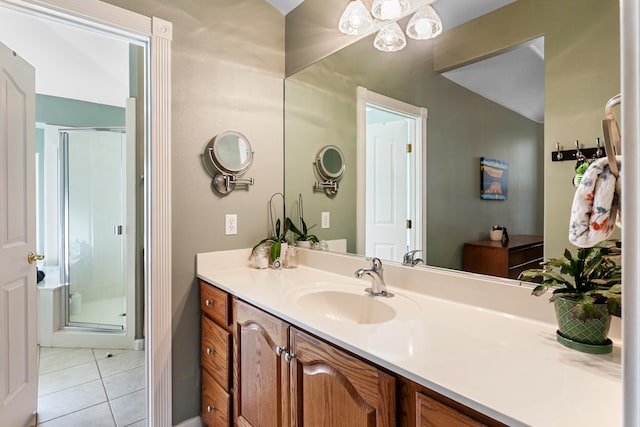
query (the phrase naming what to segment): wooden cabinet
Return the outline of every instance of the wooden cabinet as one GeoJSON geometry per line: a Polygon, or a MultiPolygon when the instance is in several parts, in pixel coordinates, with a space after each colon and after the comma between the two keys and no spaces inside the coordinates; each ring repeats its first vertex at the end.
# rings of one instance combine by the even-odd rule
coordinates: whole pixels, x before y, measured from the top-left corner
{"type": "Polygon", "coordinates": [[[287,426],[324,427],[328,426],[363,427],[395,427],[395,379],[382,371],[247,304],[236,300],[235,353],[235,398],[236,418],[238,426],[287,426]]]}
{"type": "Polygon", "coordinates": [[[273,316],[240,301],[235,301],[234,352],[234,416],[238,426],[271,427],[288,426],[290,421],[289,410],[289,367],[283,356],[288,347],[289,325],[273,316]]]}
{"type": "Polygon", "coordinates": [[[232,418],[231,397],[232,386],[231,381],[232,364],[231,366],[232,336],[230,329],[231,313],[230,297],[227,293],[200,281],[201,299],[201,352],[202,404],[202,419],[208,427],[230,427],[232,418]]]}
{"type": "Polygon", "coordinates": [[[299,330],[291,327],[291,351],[294,356],[291,362],[292,418],[293,426],[318,427],[332,426],[357,427],[395,427],[395,378],[377,368],[299,330]]]}
{"type": "Polygon", "coordinates": [[[207,426],[274,427],[409,427],[505,426],[495,420],[404,378],[387,373],[376,366],[305,332],[270,314],[238,299],[232,299],[227,293],[201,281],[202,333],[202,419],[207,426]]]}
{"type": "Polygon", "coordinates": [[[205,424],[210,427],[226,426],[230,426],[231,416],[232,416],[231,407],[231,398],[228,392],[223,389],[214,379],[207,370],[202,369],[202,417],[205,424]]]}
{"type": "Polygon", "coordinates": [[[399,426],[406,427],[506,427],[506,425],[420,385],[406,379],[400,379],[398,383],[398,400],[399,426]]]}
{"type": "Polygon", "coordinates": [[[524,270],[539,267],[539,263],[543,261],[543,237],[534,235],[513,235],[505,247],[500,241],[478,241],[465,243],[463,253],[463,269],[466,271],[508,278],[517,279],[519,274],[524,270]]]}

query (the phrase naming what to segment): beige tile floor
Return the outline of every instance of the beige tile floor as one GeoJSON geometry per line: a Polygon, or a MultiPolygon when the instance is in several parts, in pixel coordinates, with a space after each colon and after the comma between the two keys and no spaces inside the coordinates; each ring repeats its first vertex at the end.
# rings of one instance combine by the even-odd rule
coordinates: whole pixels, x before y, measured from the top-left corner
{"type": "Polygon", "coordinates": [[[39,392],[37,418],[37,426],[50,427],[141,427],[145,426],[144,351],[92,349],[58,348],[41,347],[39,355],[39,392]]]}

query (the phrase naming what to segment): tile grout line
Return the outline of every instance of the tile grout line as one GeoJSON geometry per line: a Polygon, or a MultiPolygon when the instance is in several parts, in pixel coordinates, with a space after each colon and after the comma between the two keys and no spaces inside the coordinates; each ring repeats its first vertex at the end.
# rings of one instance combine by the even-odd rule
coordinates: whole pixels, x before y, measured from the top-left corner
{"type": "Polygon", "coordinates": [[[106,399],[106,403],[107,403],[112,420],[115,427],[119,427],[115,418],[111,404],[111,400],[107,391],[104,383],[104,379],[97,359],[95,349],[92,349],[92,352],[96,366],[105,395],[106,399]]]}
{"type": "Polygon", "coordinates": [[[87,407],[75,410],[72,411],[46,420],[41,423],[37,422],[36,426],[40,426],[44,424],[73,414],[101,405],[105,403],[109,403],[106,400],[105,402],[101,402],[91,405],[87,407]]]}
{"type": "MultiPolygon", "coordinates": [[[[99,378],[77,384],[71,385],[62,389],[50,392],[37,397],[39,398],[51,395],[75,387],[84,385],[94,381],[100,380],[106,401],[101,402],[63,414],[42,422],[45,423],[79,412],[107,403],[111,418],[114,426],[120,427],[116,421],[112,405],[112,400],[118,399],[141,391],[135,390],[118,397],[111,399],[108,394],[106,385],[104,379],[132,370],[140,368],[135,366],[120,372],[109,375],[105,377],[103,372],[100,368],[99,360],[104,359],[101,357],[99,358],[96,353],[96,349],[90,349],[92,360],[97,370],[99,378]]],[[[42,374],[39,373],[38,377],[52,373],[58,372],[67,369],[72,369],[84,364],[90,363],[91,359],[72,366],[66,367],[42,374]]],[[[38,372],[40,369],[41,355],[39,345],[38,352],[38,372]]],[[[144,420],[144,417],[139,420],[126,424],[130,426],[144,420]]],[[[37,426],[43,425],[36,419],[37,426]]],[[[48,350],[54,354],[56,350],[48,350]]],[[[113,355],[114,358],[119,355],[113,355]]]]}

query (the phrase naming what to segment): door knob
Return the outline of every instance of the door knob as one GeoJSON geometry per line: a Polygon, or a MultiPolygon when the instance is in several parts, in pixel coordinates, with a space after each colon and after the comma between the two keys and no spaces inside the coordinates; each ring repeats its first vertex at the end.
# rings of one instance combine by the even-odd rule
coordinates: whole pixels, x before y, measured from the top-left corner
{"type": "Polygon", "coordinates": [[[27,262],[28,260],[29,264],[33,264],[35,261],[39,261],[44,259],[46,257],[43,255],[38,255],[32,252],[29,252],[27,255],[27,262]]]}

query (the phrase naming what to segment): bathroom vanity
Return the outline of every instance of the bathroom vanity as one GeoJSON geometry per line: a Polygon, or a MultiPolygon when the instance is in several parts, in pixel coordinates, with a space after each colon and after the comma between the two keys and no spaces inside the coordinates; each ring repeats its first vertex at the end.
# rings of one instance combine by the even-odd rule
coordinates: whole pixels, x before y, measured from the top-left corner
{"type": "Polygon", "coordinates": [[[300,250],[301,267],[289,270],[257,270],[248,265],[249,249],[197,255],[202,315],[202,418],[209,426],[252,425],[446,426],[621,425],[620,349],[617,345],[611,355],[589,355],[570,350],[555,342],[552,307],[544,299],[529,297],[529,290],[510,281],[433,269],[411,268],[389,263],[384,265],[386,281],[393,298],[372,297],[363,293],[370,281],[354,279],[353,271],[368,264],[362,257],[300,250]],[[564,404],[569,399],[583,403],[572,409],[564,404]],[[588,391],[595,387],[601,391],[595,396],[588,391]]]}

